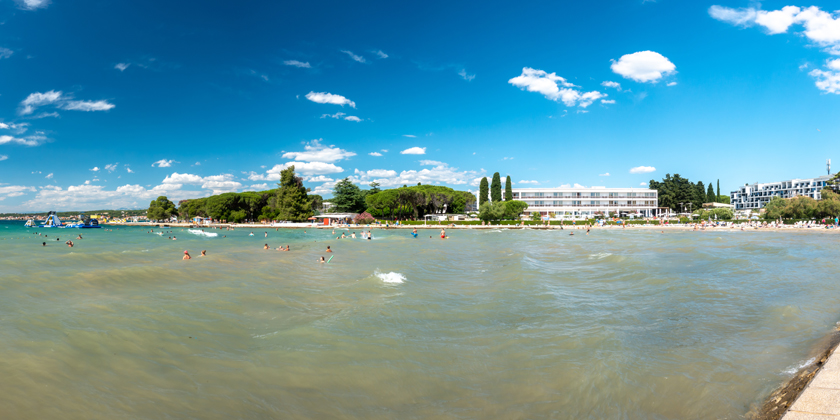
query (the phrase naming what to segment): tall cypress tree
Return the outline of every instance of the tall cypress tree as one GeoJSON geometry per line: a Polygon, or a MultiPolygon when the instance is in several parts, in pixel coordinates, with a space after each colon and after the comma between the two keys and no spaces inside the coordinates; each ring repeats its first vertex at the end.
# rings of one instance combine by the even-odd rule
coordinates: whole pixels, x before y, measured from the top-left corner
{"type": "Polygon", "coordinates": [[[717,201],[717,200],[712,183],[709,183],[708,186],[706,202],[711,203],[713,203],[717,201]]]}
{"type": "Polygon", "coordinates": [[[490,195],[491,199],[494,203],[496,202],[500,202],[502,199],[501,184],[500,175],[497,171],[493,176],[490,188],[490,195]]]}
{"type": "Polygon", "coordinates": [[[509,175],[506,177],[505,192],[505,201],[510,201],[513,199],[512,186],[511,179],[509,175]]]}
{"type": "Polygon", "coordinates": [[[719,178],[717,181],[717,191],[716,198],[715,202],[720,202],[720,195],[721,195],[720,191],[719,178]]]}
{"type": "Polygon", "coordinates": [[[481,208],[485,203],[489,201],[488,192],[489,188],[488,187],[488,182],[486,177],[483,177],[480,182],[479,193],[479,208],[481,208]]]}

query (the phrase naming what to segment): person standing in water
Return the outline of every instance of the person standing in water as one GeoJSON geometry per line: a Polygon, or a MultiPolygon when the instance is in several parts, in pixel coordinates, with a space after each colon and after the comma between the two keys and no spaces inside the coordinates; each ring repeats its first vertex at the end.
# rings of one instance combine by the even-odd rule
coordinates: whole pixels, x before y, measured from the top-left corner
{"type": "Polygon", "coordinates": [[[441,239],[446,239],[446,236],[445,231],[443,228],[441,231],[441,239]]]}
{"type": "Polygon", "coordinates": [[[190,260],[191,258],[191,257],[186,249],[184,252],[184,256],[183,256],[182,260],[190,260]]]}

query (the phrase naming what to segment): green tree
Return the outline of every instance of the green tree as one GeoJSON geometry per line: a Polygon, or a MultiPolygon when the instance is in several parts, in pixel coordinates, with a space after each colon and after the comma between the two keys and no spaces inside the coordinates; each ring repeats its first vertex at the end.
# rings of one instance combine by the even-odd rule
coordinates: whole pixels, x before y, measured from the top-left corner
{"type": "Polygon", "coordinates": [[[490,202],[485,205],[480,207],[479,215],[479,219],[483,221],[490,221],[501,220],[505,215],[506,208],[504,202],[490,202]]]}
{"type": "Polygon", "coordinates": [[[714,192],[714,190],[711,182],[708,185],[708,189],[706,195],[706,202],[708,203],[712,203],[716,202],[717,195],[714,192]]]}
{"type": "Polygon", "coordinates": [[[509,201],[513,199],[512,187],[512,183],[509,174],[506,178],[505,189],[505,201],[509,201]]]}
{"type": "Polygon", "coordinates": [[[497,202],[502,201],[502,195],[500,175],[498,172],[494,173],[490,187],[490,197],[493,202],[497,202]]]}
{"type": "Polygon", "coordinates": [[[781,218],[786,211],[787,204],[787,200],[783,199],[779,196],[775,196],[765,205],[764,210],[765,210],[764,217],[769,220],[775,220],[781,218]]]}
{"type": "Polygon", "coordinates": [[[539,212],[532,212],[531,215],[531,220],[536,221],[540,221],[541,219],[541,213],[539,212]]]}
{"type": "MultiPolygon", "coordinates": [[[[720,189],[719,178],[717,181],[716,196],[716,198],[720,199],[718,198],[721,196],[720,189]]],[[[718,202],[722,202],[720,201],[715,201],[718,202]]]]}
{"type": "Polygon", "coordinates": [[[277,209],[277,213],[276,217],[281,220],[285,220],[298,222],[305,221],[314,214],[312,209],[304,187],[302,178],[296,176],[294,170],[295,166],[289,166],[288,168],[281,171],[281,178],[274,202],[273,207],[277,209]]]}
{"type": "Polygon", "coordinates": [[[718,203],[729,204],[731,203],[731,200],[729,196],[723,195],[718,195],[717,200],[718,203]]]}
{"type": "Polygon", "coordinates": [[[379,189],[380,183],[376,182],[372,182],[368,185],[372,188],[369,190],[369,194],[375,194],[381,191],[380,187],[379,189]]]}
{"type": "Polygon", "coordinates": [[[314,211],[319,211],[322,209],[323,205],[323,201],[324,201],[321,195],[313,194],[308,194],[311,209],[314,211]]]}
{"type": "Polygon", "coordinates": [[[365,200],[365,195],[359,187],[351,182],[348,177],[334,184],[333,193],[333,197],[331,200],[337,211],[341,212],[360,213],[364,211],[366,207],[365,200]]]}
{"type": "Polygon", "coordinates": [[[147,218],[154,221],[165,220],[169,219],[173,214],[177,214],[176,211],[175,204],[169,200],[166,196],[160,196],[155,200],[150,202],[149,208],[147,211],[147,218]]]}
{"type": "Polygon", "coordinates": [[[479,191],[479,209],[487,202],[489,201],[488,192],[488,182],[486,177],[483,177],[480,182],[479,191]]]}
{"type": "Polygon", "coordinates": [[[510,220],[517,220],[524,211],[528,206],[526,202],[516,200],[504,201],[505,207],[504,218],[510,220]]]}

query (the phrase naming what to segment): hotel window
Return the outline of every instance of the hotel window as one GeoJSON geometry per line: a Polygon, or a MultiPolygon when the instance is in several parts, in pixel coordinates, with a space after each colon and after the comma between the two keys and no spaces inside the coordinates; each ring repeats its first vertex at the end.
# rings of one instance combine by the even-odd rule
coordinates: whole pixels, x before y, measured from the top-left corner
{"type": "Polygon", "coordinates": [[[594,205],[592,206],[596,205],[596,201],[590,201],[590,205],[594,205]]]}
{"type": "Polygon", "coordinates": [[[611,198],[618,197],[618,193],[609,193],[609,197],[611,198]]]}

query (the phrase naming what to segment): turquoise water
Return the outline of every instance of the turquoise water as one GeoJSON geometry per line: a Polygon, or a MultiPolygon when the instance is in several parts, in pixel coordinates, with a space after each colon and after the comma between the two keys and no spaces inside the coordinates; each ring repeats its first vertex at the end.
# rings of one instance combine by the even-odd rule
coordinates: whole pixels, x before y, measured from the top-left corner
{"type": "Polygon", "coordinates": [[[254,230],[219,231],[211,238],[172,228],[176,241],[148,233],[148,229],[94,230],[26,229],[19,223],[0,223],[0,418],[27,419],[64,418],[104,419],[435,418],[641,418],[662,419],[739,418],[811,357],[815,346],[840,320],[840,292],[837,235],[808,232],[721,232],[595,231],[591,234],[541,231],[450,231],[451,240],[429,239],[438,231],[422,231],[416,240],[406,231],[374,231],[375,240],[336,240],[328,230],[299,230],[254,230]],[[331,264],[316,262],[328,244],[335,250],[331,264]],[[263,251],[262,245],[291,245],[292,252],[263,251]],[[195,257],[189,261],[180,260],[185,248],[195,257]],[[75,249],[62,245],[74,238],[75,249]]]}

